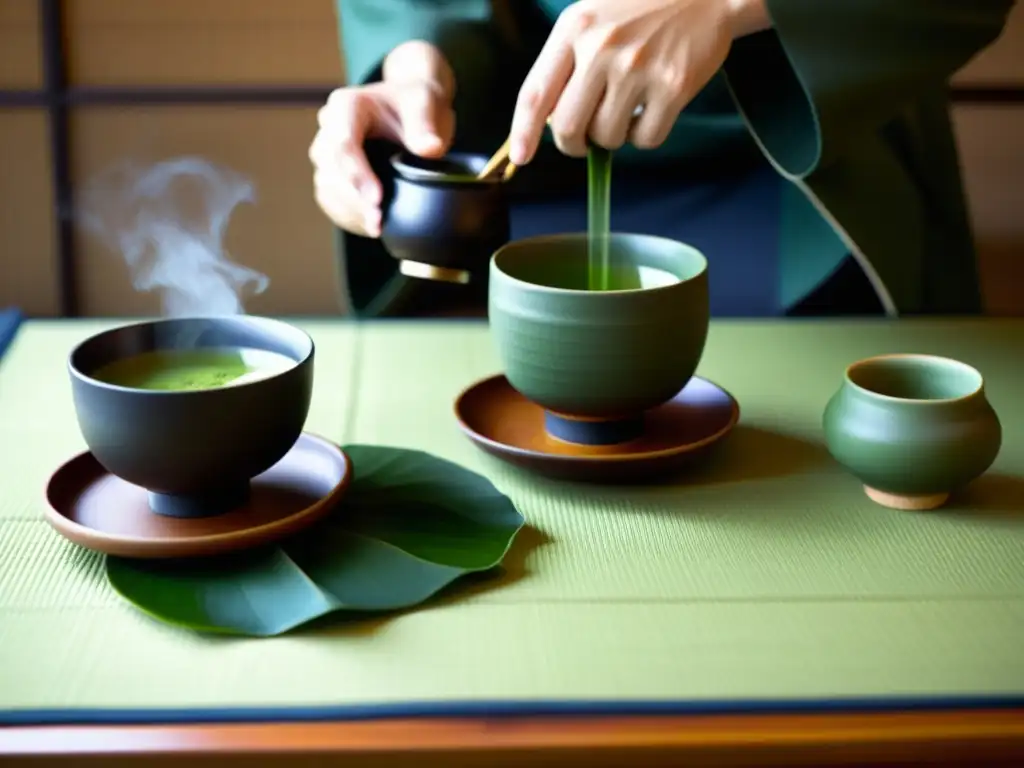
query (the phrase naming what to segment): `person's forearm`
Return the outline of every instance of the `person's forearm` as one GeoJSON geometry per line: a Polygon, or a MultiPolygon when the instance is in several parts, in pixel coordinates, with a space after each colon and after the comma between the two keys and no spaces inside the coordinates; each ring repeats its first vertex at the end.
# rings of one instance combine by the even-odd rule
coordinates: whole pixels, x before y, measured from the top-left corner
{"type": "Polygon", "coordinates": [[[772,24],[767,8],[767,0],[726,0],[730,8],[730,14],[734,39],[736,39],[771,28],[772,24]]]}
{"type": "Polygon", "coordinates": [[[426,81],[436,83],[448,97],[453,98],[456,86],[453,71],[442,52],[433,44],[419,40],[412,40],[398,46],[389,53],[383,62],[382,77],[384,81],[397,82],[414,80],[420,82],[426,81]]]}

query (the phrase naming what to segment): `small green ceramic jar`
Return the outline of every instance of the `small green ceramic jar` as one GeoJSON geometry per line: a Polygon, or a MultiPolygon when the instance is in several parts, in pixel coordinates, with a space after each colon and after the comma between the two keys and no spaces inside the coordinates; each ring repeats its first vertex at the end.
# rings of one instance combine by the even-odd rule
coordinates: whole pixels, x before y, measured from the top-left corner
{"type": "Polygon", "coordinates": [[[902,509],[931,509],[942,505],[953,492],[989,470],[1001,447],[1001,424],[986,397],[982,375],[969,365],[947,358],[910,353],[867,358],[848,367],[842,385],[826,406],[823,423],[827,446],[834,458],[862,482],[869,497],[882,505],[902,509]]]}
{"type": "Polygon", "coordinates": [[[692,377],[703,354],[709,323],[709,305],[706,258],[696,249],[674,240],[645,235],[613,234],[609,240],[610,290],[588,290],[588,242],[585,233],[528,238],[507,244],[492,258],[489,287],[489,319],[497,350],[510,384],[528,399],[546,409],[548,432],[571,442],[596,443],[622,442],[635,436],[641,427],[638,416],[676,396],[692,377]]]}

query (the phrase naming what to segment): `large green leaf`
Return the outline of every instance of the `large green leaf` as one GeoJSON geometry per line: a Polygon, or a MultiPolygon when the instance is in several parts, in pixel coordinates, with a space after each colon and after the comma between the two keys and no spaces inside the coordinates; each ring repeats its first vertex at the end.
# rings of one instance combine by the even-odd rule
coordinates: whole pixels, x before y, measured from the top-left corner
{"type": "Polygon", "coordinates": [[[257,636],[275,636],[333,612],[398,610],[421,603],[463,575],[492,568],[501,561],[525,521],[512,502],[483,477],[450,462],[419,451],[354,444],[345,449],[355,468],[355,479],[338,509],[314,528],[276,548],[198,561],[145,561],[107,557],[106,576],[116,591],[143,611],[159,620],[198,631],[257,636]]]}

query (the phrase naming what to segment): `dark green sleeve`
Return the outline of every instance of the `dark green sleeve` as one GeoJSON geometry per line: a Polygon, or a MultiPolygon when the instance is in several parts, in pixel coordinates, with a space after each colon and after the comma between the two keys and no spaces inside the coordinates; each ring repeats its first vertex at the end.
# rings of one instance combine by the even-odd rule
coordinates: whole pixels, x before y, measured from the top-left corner
{"type": "Polygon", "coordinates": [[[766,0],[774,28],[736,41],[724,68],[734,99],[766,153],[787,175],[803,178],[842,154],[845,141],[881,126],[922,95],[943,88],[955,72],[999,36],[1014,0],[766,0]]]}
{"type": "Polygon", "coordinates": [[[389,52],[400,44],[415,39],[438,43],[447,36],[446,29],[454,25],[466,26],[488,21],[490,16],[489,0],[458,0],[454,2],[438,2],[430,0],[337,0],[337,12],[349,83],[362,83],[368,81],[389,52]]]}
{"type": "Polygon", "coordinates": [[[469,151],[485,151],[500,144],[508,127],[519,82],[524,74],[522,52],[514,43],[516,33],[514,19],[499,12],[505,5],[494,0],[337,0],[338,19],[348,83],[359,84],[379,79],[383,62],[388,53],[400,44],[414,39],[430,42],[439,48],[454,71],[456,84],[457,147],[469,151]]]}

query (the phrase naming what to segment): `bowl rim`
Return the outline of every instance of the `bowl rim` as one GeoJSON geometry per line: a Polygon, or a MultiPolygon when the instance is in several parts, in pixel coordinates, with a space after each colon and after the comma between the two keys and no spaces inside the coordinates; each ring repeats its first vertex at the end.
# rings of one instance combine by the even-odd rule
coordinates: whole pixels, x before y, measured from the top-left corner
{"type": "Polygon", "coordinates": [[[586,289],[573,289],[542,285],[522,280],[511,275],[500,266],[499,259],[504,253],[517,246],[564,240],[585,240],[589,233],[579,231],[538,235],[510,241],[498,249],[491,258],[491,266],[504,280],[518,287],[541,293],[564,296],[575,296],[590,295],[596,297],[608,297],[645,294],[649,295],[672,291],[708,275],[709,264],[706,255],[697,247],[685,242],[662,236],[628,231],[613,231],[609,234],[611,238],[626,238],[671,243],[689,251],[700,259],[701,269],[689,278],[679,279],[666,285],[650,287],[594,291],[586,289]]]}
{"type": "Polygon", "coordinates": [[[965,362],[946,356],[923,353],[888,353],[863,358],[848,365],[844,372],[844,382],[862,394],[881,401],[897,405],[902,404],[926,406],[938,406],[954,404],[974,398],[984,391],[985,385],[984,377],[978,369],[965,362]],[[918,398],[900,397],[878,393],[855,382],[851,375],[859,368],[880,363],[900,360],[918,360],[940,365],[948,369],[952,368],[971,375],[977,379],[977,386],[969,392],[954,397],[940,398],[918,398]]]}
{"type": "Polygon", "coordinates": [[[67,355],[67,369],[73,377],[94,387],[111,391],[147,395],[145,396],[168,397],[194,396],[233,390],[240,390],[272,380],[305,364],[315,355],[315,343],[309,333],[295,325],[276,318],[257,315],[194,315],[156,318],[117,325],[90,335],[76,344],[67,355]],[[103,381],[85,373],[75,365],[75,357],[82,347],[105,335],[139,327],[154,326],[184,321],[211,321],[236,319],[267,326],[286,328],[303,336],[308,345],[306,352],[288,368],[273,375],[230,387],[214,387],[190,390],[153,390],[124,386],[103,381]]]}
{"type": "Polygon", "coordinates": [[[480,179],[471,173],[463,175],[446,174],[416,167],[405,160],[409,157],[414,157],[421,160],[432,161],[466,159],[481,159],[484,163],[488,160],[487,156],[480,153],[454,151],[437,158],[425,158],[417,156],[407,150],[402,150],[390,155],[389,163],[399,177],[407,181],[435,185],[447,185],[488,187],[504,184],[503,179],[499,176],[480,179]]]}

